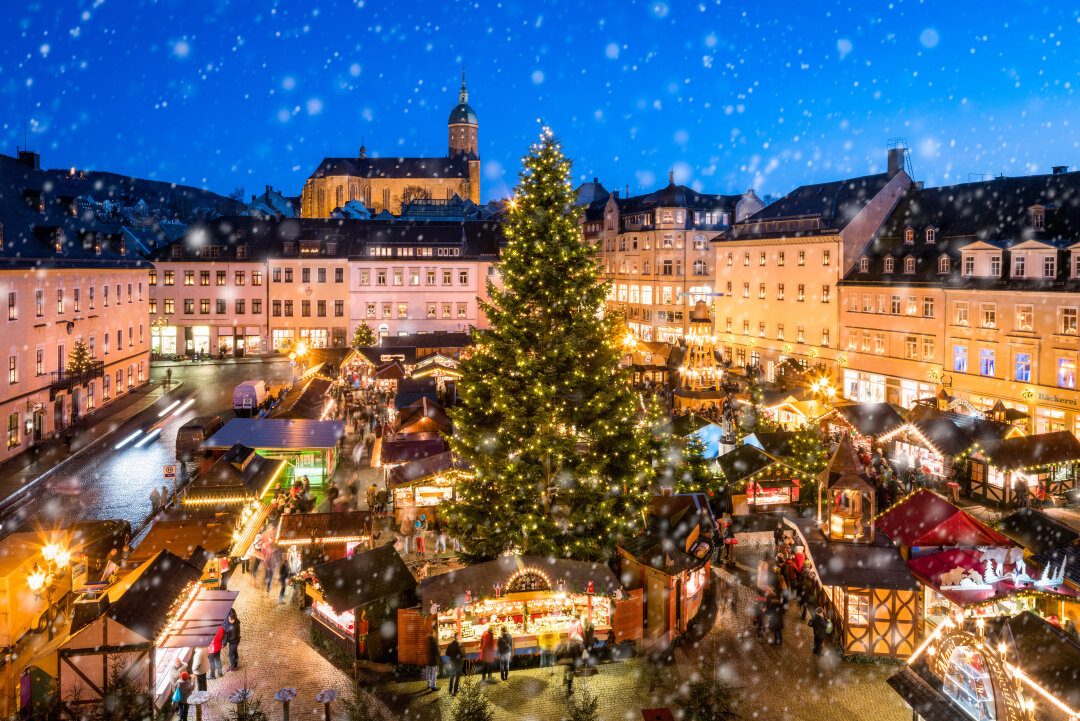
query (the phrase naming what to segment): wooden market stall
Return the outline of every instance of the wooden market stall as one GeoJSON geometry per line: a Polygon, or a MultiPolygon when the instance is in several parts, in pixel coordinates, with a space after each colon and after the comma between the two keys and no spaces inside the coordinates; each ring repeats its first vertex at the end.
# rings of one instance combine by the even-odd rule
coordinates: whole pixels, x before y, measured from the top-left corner
{"type": "Polygon", "coordinates": [[[642,590],[645,609],[645,632],[648,645],[664,647],[685,632],[688,625],[700,609],[705,591],[711,582],[710,562],[715,550],[712,536],[715,523],[705,494],[679,494],[654,497],[650,503],[645,531],[622,542],[618,547],[621,578],[630,590],[642,590]]]}
{"type": "Polygon", "coordinates": [[[441,405],[431,400],[425,396],[407,406],[397,408],[392,430],[396,434],[437,433],[449,435],[452,431],[452,424],[441,405]]]}
{"type": "Polygon", "coordinates": [[[371,547],[373,531],[373,514],[367,511],[344,511],[346,512],[284,514],[280,516],[275,537],[277,545],[286,549],[295,546],[301,551],[302,567],[305,568],[344,558],[352,554],[356,548],[365,549],[371,547]]]}
{"type": "Polygon", "coordinates": [[[384,623],[397,624],[399,609],[409,609],[417,604],[416,580],[391,543],[369,550],[357,551],[348,557],[315,566],[308,575],[305,592],[312,600],[312,630],[323,640],[337,647],[354,660],[364,658],[375,661],[394,660],[399,632],[391,633],[380,632],[384,623]]]}
{"type": "Polygon", "coordinates": [[[302,420],[325,420],[331,418],[335,409],[335,402],[329,391],[333,383],[330,379],[318,376],[312,376],[295,384],[284,396],[269,414],[268,418],[276,418],[302,420]]]}
{"type": "Polygon", "coordinates": [[[203,444],[203,448],[222,455],[239,442],[268,458],[287,461],[286,467],[278,478],[289,487],[295,479],[306,476],[314,490],[334,475],[339,459],[340,443],[345,431],[345,422],[337,421],[254,418],[234,418],[203,444]]]}
{"type": "Polygon", "coordinates": [[[971,450],[976,444],[967,429],[961,427],[960,414],[939,410],[929,405],[915,405],[906,417],[904,425],[879,437],[879,443],[892,443],[887,449],[889,458],[899,472],[921,469],[925,476],[939,482],[952,478],[955,459],[971,450]]]}
{"type": "Polygon", "coordinates": [[[732,489],[732,506],[734,515],[791,510],[798,501],[802,481],[811,479],[808,475],[753,445],[743,444],[717,458],[716,463],[728,487],[732,489]]]}
{"type": "Polygon", "coordinates": [[[435,377],[439,383],[449,380],[457,380],[461,378],[462,374],[458,367],[458,361],[444,354],[435,352],[417,359],[416,364],[411,373],[411,378],[435,377]]]}
{"type": "Polygon", "coordinates": [[[1018,497],[1019,488],[1025,489],[1028,495],[1042,501],[1049,501],[1053,496],[1063,500],[1071,493],[1075,495],[1080,461],[1080,442],[1069,430],[1050,433],[983,441],[971,454],[971,496],[987,502],[1005,505],[1028,501],[1018,497]]]}
{"type": "Polygon", "coordinates": [[[877,518],[878,529],[886,534],[899,549],[906,559],[942,548],[993,546],[1010,547],[1014,544],[1006,537],[992,529],[930,490],[919,489],[895,504],[877,518]]]}
{"type": "Polygon", "coordinates": [[[404,522],[412,522],[421,512],[433,519],[437,516],[437,509],[441,502],[455,500],[456,483],[464,476],[472,475],[471,465],[448,451],[401,464],[388,469],[386,484],[393,500],[394,520],[398,528],[404,522]]]}
{"type": "Polygon", "coordinates": [[[206,470],[184,488],[180,502],[186,506],[199,506],[233,508],[264,500],[288,464],[286,460],[269,458],[256,452],[253,448],[238,442],[231,447],[206,470]]]}
{"type": "Polygon", "coordinates": [[[826,467],[819,475],[817,514],[818,523],[823,524],[823,531],[826,537],[833,540],[873,543],[876,512],[876,496],[874,484],[869,479],[857,456],[851,437],[845,434],[826,467]]]}
{"type": "Polygon", "coordinates": [[[69,636],[55,645],[55,666],[45,662],[38,666],[55,670],[62,711],[73,716],[80,716],[82,707],[100,705],[107,692],[110,672],[117,663],[137,685],[151,691],[149,698],[154,712],[167,706],[172,692],[170,673],[175,659],[189,660],[192,646],[208,644],[230,609],[237,593],[204,589],[200,582],[201,570],[164,549],[108,589],[102,598],[84,601],[83,608],[76,608],[69,636]]]}
{"type": "Polygon", "coordinates": [[[862,403],[846,403],[836,406],[821,418],[821,424],[826,433],[839,434],[850,433],[857,449],[869,449],[876,444],[876,440],[895,431],[904,425],[904,419],[891,404],[880,402],[864,402],[862,403]]]}
{"type": "Polygon", "coordinates": [[[998,525],[997,530],[1021,547],[1024,551],[1025,557],[1046,553],[1064,547],[1080,544],[1080,532],[1037,509],[1025,507],[1001,519],[998,525]]]}
{"type": "Polygon", "coordinates": [[[454,634],[458,634],[469,661],[479,656],[481,635],[489,626],[495,629],[505,625],[512,636],[515,655],[539,653],[539,636],[546,632],[557,636],[560,644],[567,643],[566,627],[571,617],[591,618],[595,631],[595,643],[602,646],[612,634],[612,643],[631,642],[641,638],[641,608],[639,591],[636,603],[625,607],[621,616],[616,598],[630,599],[632,594],[624,594],[615,575],[607,565],[542,557],[513,555],[456,569],[425,579],[421,583],[419,608],[399,610],[399,662],[424,665],[426,637],[434,625],[443,655],[454,634]]]}

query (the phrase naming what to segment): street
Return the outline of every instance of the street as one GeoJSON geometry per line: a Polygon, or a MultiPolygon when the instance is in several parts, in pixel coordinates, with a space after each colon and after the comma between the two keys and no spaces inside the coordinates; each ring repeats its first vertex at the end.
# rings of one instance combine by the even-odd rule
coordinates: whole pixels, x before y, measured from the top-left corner
{"type": "MultiPolygon", "coordinates": [[[[184,383],[180,393],[181,405],[190,399],[195,402],[164,424],[159,436],[137,448],[139,437],[118,450],[114,447],[135,430],[148,428],[169,403],[160,402],[124,425],[106,441],[88,450],[73,463],[50,473],[27,492],[32,500],[11,517],[4,519],[4,530],[10,532],[63,526],[78,520],[111,518],[128,520],[135,529],[149,516],[150,492],[163,485],[163,466],[175,463],[175,440],[178,428],[196,416],[217,413],[226,421],[232,417],[232,390],[241,381],[263,378],[271,388],[289,382],[294,370],[287,362],[274,361],[257,363],[171,365],[173,383],[184,383]]],[[[151,383],[161,384],[165,378],[167,367],[153,367],[151,371],[151,383]]],[[[185,470],[178,466],[178,483],[183,483],[185,470]]]]}

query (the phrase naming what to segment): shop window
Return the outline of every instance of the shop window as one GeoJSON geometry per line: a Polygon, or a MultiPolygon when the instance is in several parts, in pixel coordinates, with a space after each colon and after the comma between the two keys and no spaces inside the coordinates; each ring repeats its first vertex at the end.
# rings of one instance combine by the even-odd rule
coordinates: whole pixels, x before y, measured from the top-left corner
{"type": "Polygon", "coordinates": [[[847,623],[851,626],[864,626],[869,624],[869,595],[860,593],[849,593],[847,600],[847,623]]]}
{"type": "Polygon", "coordinates": [[[1058,387],[1072,389],[1076,389],[1076,359],[1060,358],[1058,360],[1057,381],[1058,387]]]}

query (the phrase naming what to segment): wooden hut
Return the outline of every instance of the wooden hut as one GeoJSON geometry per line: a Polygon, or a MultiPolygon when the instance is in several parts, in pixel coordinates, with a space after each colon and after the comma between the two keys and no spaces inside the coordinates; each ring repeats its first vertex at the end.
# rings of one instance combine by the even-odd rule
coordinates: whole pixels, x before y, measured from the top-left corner
{"type": "Polygon", "coordinates": [[[1053,496],[1064,497],[1076,494],[1078,471],[1077,466],[1080,462],[1080,441],[1069,431],[1058,432],[983,441],[971,455],[971,497],[1002,505],[1025,503],[1028,499],[1017,497],[1021,489],[1043,502],[1053,496]]]}
{"type": "Polygon", "coordinates": [[[347,511],[345,512],[282,514],[278,520],[276,543],[285,548],[296,546],[301,551],[304,568],[344,558],[354,553],[354,548],[369,548],[372,542],[373,526],[373,514],[368,511],[347,511]]]}
{"type": "Polygon", "coordinates": [[[472,467],[451,452],[447,451],[411,461],[393,467],[388,470],[386,485],[393,501],[394,519],[397,527],[406,522],[412,522],[421,513],[428,514],[432,519],[438,516],[438,506],[442,501],[454,501],[456,485],[460,477],[472,475],[472,467]]]}
{"type": "Polygon", "coordinates": [[[807,474],[784,462],[754,445],[744,444],[716,458],[716,463],[728,487],[732,489],[732,506],[734,515],[743,515],[747,513],[776,512],[791,508],[798,502],[801,482],[810,478],[807,474]]]}
{"type": "Polygon", "coordinates": [[[825,469],[819,475],[818,502],[818,522],[823,524],[824,533],[829,539],[873,543],[876,511],[876,500],[875,487],[866,474],[858,458],[850,436],[845,434],[825,469]]]}

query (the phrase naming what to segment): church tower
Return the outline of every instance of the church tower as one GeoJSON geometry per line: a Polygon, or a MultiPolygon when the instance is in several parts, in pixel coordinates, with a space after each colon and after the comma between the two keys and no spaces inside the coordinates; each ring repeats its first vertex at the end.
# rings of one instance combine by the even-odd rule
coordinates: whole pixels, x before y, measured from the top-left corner
{"type": "Polygon", "coordinates": [[[465,84],[464,69],[462,69],[462,83],[459,93],[459,104],[451,111],[448,122],[449,136],[449,158],[464,158],[470,160],[478,160],[478,121],[475,111],[468,105],[468,92],[465,84]]]}

